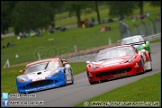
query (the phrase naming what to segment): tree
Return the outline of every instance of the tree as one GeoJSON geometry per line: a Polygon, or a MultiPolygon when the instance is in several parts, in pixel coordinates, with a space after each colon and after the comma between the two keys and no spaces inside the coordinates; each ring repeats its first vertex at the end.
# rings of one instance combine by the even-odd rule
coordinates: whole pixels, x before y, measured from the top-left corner
{"type": "Polygon", "coordinates": [[[161,12],[161,1],[146,1],[149,2],[152,7],[154,7],[159,6],[160,8],[160,14],[161,12]]]}
{"type": "Polygon", "coordinates": [[[161,8],[161,1],[146,1],[149,2],[151,6],[160,6],[161,8]]]}
{"type": "Polygon", "coordinates": [[[122,17],[131,15],[133,12],[134,6],[135,8],[134,1],[114,1],[116,2],[112,1],[109,1],[108,6],[109,4],[109,15],[113,17],[122,17]]]}
{"type": "Polygon", "coordinates": [[[1,30],[2,34],[4,34],[8,32],[8,28],[12,26],[12,18],[11,17],[13,10],[15,7],[17,3],[17,1],[2,1],[1,4],[1,30]]]}
{"type": "Polygon", "coordinates": [[[140,9],[140,15],[144,13],[144,8],[143,10],[144,5],[144,1],[138,1],[138,4],[137,4],[140,9]]]}
{"type": "Polygon", "coordinates": [[[66,10],[64,6],[65,2],[66,1],[49,1],[51,5],[51,6],[53,9],[54,17],[54,21],[52,22],[55,22],[55,16],[56,12],[58,15],[60,12],[64,12],[66,10]]]}
{"type": "Polygon", "coordinates": [[[18,2],[18,3],[13,11],[12,18],[13,18],[13,22],[15,34],[18,34],[20,31],[23,32],[29,31],[33,29],[34,30],[35,30],[39,28],[46,28],[50,25],[53,20],[54,12],[53,14],[53,9],[50,4],[50,2],[42,1],[22,1],[18,2]]]}
{"type": "Polygon", "coordinates": [[[98,7],[98,1],[94,1],[95,5],[95,10],[97,14],[98,24],[100,24],[100,15],[98,7]]]}
{"type": "Polygon", "coordinates": [[[85,8],[86,4],[86,2],[84,1],[69,1],[65,3],[66,7],[69,11],[71,13],[73,13],[74,12],[77,18],[77,23],[78,27],[81,27],[81,9],[85,8]]]}
{"type": "Polygon", "coordinates": [[[97,1],[91,1],[90,4],[92,5],[90,5],[92,8],[92,10],[93,8],[97,15],[97,19],[99,25],[101,20],[100,19],[100,15],[98,7],[98,3],[100,2],[97,1]]]}

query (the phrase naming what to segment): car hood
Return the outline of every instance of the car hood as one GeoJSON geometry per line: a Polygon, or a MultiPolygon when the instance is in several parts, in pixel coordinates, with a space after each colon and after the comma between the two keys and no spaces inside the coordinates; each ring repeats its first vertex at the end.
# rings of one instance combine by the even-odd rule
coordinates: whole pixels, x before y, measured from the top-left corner
{"type": "Polygon", "coordinates": [[[46,77],[51,75],[51,71],[52,72],[57,69],[48,69],[50,70],[45,70],[33,72],[25,75],[21,75],[21,77],[23,77],[29,80],[35,81],[40,80],[44,80],[46,77]]]}
{"type": "Polygon", "coordinates": [[[125,57],[119,58],[109,59],[97,62],[91,62],[92,65],[98,67],[105,67],[111,65],[121,64],[124,63],[129,60],[132,56],[127,56],[125,57]]]}

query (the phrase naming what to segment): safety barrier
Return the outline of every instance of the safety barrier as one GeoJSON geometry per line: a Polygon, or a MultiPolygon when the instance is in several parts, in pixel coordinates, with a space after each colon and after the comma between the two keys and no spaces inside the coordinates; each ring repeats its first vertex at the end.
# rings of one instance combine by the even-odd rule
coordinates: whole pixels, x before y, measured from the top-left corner
{"type": "Polygon", "coordinates": [[[147,36],[145,36],[144,39],[150,41],[158,39],[161,39],[161,33],[158,33],[153,35],[147,36]]]}

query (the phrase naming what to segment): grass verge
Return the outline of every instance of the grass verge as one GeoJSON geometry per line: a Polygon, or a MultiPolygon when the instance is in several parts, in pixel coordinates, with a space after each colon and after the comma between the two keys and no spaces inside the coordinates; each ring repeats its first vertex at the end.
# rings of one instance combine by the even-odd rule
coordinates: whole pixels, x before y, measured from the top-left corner
{"type": "MultiPolygon", "coordinates": [[[[100,107],[104,104],[101,105],[101,102],[135,102],[143,102],[145,103],[141,105],[155,106],[157,105],[161,106],[161,72],[158,73],[152,76],[146,77],[140,80],[133,83],[129,84],[125,86],[123,86],[111,91],[100,95],[80,103],[74,106],[77,107],[82,107],[86,105],[87,108],[88,107],[93,107],[91,106],[95,105],[99,107],[100,107]],[[93,102],[96,102],[94,105],[93,102]],[[89,104],[87,104],[88,101],[89,104]],[[86,104],[85,103],[86,101],[86,104]]],[[[138,105],[137,103],[136,105],[138,105]]]]}
{"type": "Polygon", "coordinates": [[[157,40],[149,41],[152,43],[161,42],[161,39],[155,39],[157,40]]]}

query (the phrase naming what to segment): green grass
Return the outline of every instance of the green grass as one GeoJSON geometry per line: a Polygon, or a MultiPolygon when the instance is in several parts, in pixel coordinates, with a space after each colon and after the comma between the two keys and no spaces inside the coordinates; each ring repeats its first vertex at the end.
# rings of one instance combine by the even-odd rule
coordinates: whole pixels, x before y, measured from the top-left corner
{"type": "Polygon", "coordinates": [[[100,32],[100,30],[101,26],[106,25],[108,24],[96,25],[95,27],[89,28],[79,28],[69,29],[66,31],[65,32],[57,31],[55,33],[51,34],[45,34],[41,37],[36,38],[32,37],[20,39],[21,40],[17,40],[16,36],[12,37],[4,38],[1,42],[3,43],[0,45],[6,45],[8,41],[9,42],[14,41],[15,45],[15,46],[9,48],[5,48],[1,50],[1,67],[4,66],[5,63],[8,58],[9,60],[11,65],[26,62],[31,61],[38,60],[37,52],[38,53],[39,52],[41,56],[41,58],[46,58],[51,57],[62,54],[67,53],[74,52],[74,45],[77,45],[79,51],[80,50],[86,49],[90,48],[104,45],[108,44],[108,38],[111,38],[112,42],[116,42],[116,40],[120,39],[118,28],[116,27],[118,24],[118,22],[113,22],[108,25],[112,27],[112,31],[104,32],[100,32]],[[15,58],[16,53],[17,54],[19,55],[19,58],[15,58]],[[53,41],[51,42],[47,41],[52,38],[53,38],[53,41]]]}
{"type": "MultiPolygon", "coordinates": [[[[67,54],[73,52],[74,52],[74,45],[77,45],[78,50],[82,50],[94,47],[97,47],[108,44],[108,39],[110,38],[113,44],[115,41],[120,40],[119,23],[118,21],[113,21],[115,22],[96,25],[91,28],[78,28],[68,29],[64,32],[57,30],[52,34],[48,34],[47,31],[43,33],[43,36],[38,38],[30,37],[17,40],[17,36],[3,38],[3,40],[1,40],[1,47],[9,42],[14,41],[15,45],[15,46],[8,48],[1,49],[1,67],[3,67],[8,59],[9,59],[10,65],[12,65],[27,62],[38,60],[38,52],[41,56],[41,59],[46,58],[57,56],[63,54],[67,54]],[[110,31],[104,32],[100,32],[100,28],[103,26],[109,26],[113,29],[110,31]],[[18,54],[20,58],[15,58],[16,54],[18,54]],[[49,39],[54,39],[50,43],[49,39]]],[[[125,20],[125,23],[129,25],[129,28],[132,30],[134,28],[133,24],[141,25],[141,20],[138,20],[133,23],[131,18],[125,20]]],[[[106,6],[102,6],[98,8],[100,8],[101,19],[103,19],[107,17],[108,9],[106,6]]],[[[147,12],[149,11],[150,13],[159,12],[159,7],[154,7],[154,8],[147,5],[145,5],[144,11],[147,12]]],[[[96,13],[92,10],[89,14],[85,13],[82,16],[84,20],[87,16],[87,18],[91,18],[92,16],[96,16],[96,13]]],[[[76,21],[68,19],[69,20],[64,20],[60,21],[58,25],[62,25],[61,23],[65,24],[66,23],[76,23],[76,21]]],[[[59,15],[56,15],[57,19],[68,17],[68,13],[66,12],[59,15]]],[[[154,14],[150,16],[150,18],[154,18],[158,16],[154,14]]],[[[145,22],[151,22],[146,18],[142,20],[145,22]]],[[[134,14],[138,14],[138,10],[137,9],[134,14]]],[[[12,30],[12,28],[9,29],[12,30]]],[[[76,17],[71,17],[74,18],[76,17]]]]}
{"type": "MultiPolygon", "coordinates": [[[[20,76],[19,70],[24,69],[25,67],[25,65],[21,65],[23,66],[16,66],[8,68],[1,68],[1,91],[11,93],[17,93],[16,82],[16,78],[19,74],[20,76]]],[[[78,74],[84,71],[85,71],[85,67],[86,63],[84,62],[77,62],[75,63],[68,63],[71,65],[73,72],[74,75],[78,74]]]]}
{"type": "Polygon", "coordinates": [[[161,39],[157,39],[152,41],[150,42],[152,43],[161,42],[161,39]]]}
{"type": "MultiPolygon", "coordinates": [[[[74,45],[77,45],[78,50],[83,50],[94,47],[97,47],[108,44],[108,39],[110,38],[112,42],[113,43],[121,39],[118,26],[119,25],[118,21],[115,21],[115,22],[97,25],[91,28],[80,28],[66,29],[68,30],[64,32],[58,31],[54,31],[56,32],[52,34],[44,33],[42,37],[36,37],[38,38],[33,37],[23,38],[19,40],[17,40],[16,36],[4,38],[1,42],[1,46],[6,45],[8,41],[9,42],[14,41],[15,45],[15,46],[8,48],[1,49],[1,67],[4,66],[4,65],[8,58],[10,62],[10,65],[32,61],[38,60],[38,52],[41,56],[41,58],[47,58],[52,57],[63,54],[74,52],[74,45]],[[113,29],[111,31],[101,32],[100,33],[100,28],[103,26],[109,26],[113,29]],[[14,57],[17,53],[19,56],[19,58],[14,57]],[[50,43],[49,39],[54,39],[50,43]]],[[[130,29],[132,29],[134,23],[139,24],[140,20],[133,23],[131,19],[127,19],[126,21],[125,19],[125,23],[128,24],[130,29]]],[[[142,21],[149,22],[147,18],[146,18],[142,21]]]]}
{"type": "Polygon", "coordinates": [[[158,106],[161,106],[161,72],[158,73],[152,76],[147,77],[133,83],[129,84],[125,86],[120,87],[111,91],[100,95],[90,99],[86,100],[85,101],[80,103],[74,106],[77,107],[82,107],[84,106],[84,102],[89,102],[89,105],[86,107],[90,107],[90,103],[95,101],[102,102],[141,102],[139,101],[146,102],[159,102],[160,105],[158,106]]]}

